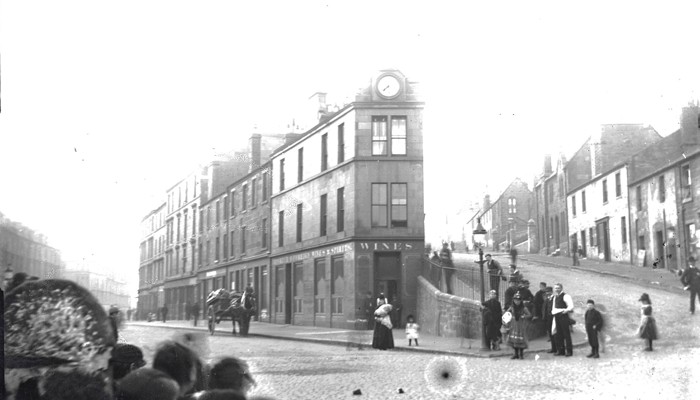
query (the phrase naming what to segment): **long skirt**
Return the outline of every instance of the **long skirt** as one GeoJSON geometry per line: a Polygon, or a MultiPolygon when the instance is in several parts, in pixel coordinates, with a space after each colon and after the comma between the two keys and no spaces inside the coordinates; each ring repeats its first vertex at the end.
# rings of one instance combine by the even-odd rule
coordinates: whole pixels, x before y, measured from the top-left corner
{"type": "Polygon", "coordinates": [[[658,338],[657,326],[654,317],[647,317],[641,324],[639,328],[638,334],[640,338],[654,340],[658,338]]]}
{"type": "Polygon", "coordinates": [[[372,346],[374,348],[382,350],[393,349],[394,347],[394,342],[392,330],[380,323],[376,322],[374,330],[372,346]]]}
{"type": "Polygon", "coordinates": [[[528,348],[527,331],[527,321],[522,318],[517,321],[514,318],[510,323],[510,330],[508,334],[507,342],[511,347],[516,348],[520,348],[524,349],[528,348]]]}

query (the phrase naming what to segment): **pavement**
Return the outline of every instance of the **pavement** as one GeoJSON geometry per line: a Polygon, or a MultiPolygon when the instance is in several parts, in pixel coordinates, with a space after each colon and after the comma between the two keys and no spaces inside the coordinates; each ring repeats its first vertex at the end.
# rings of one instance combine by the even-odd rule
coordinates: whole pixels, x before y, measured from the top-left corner
{"type": "Polygon", "coordinates": [[[683,286],[680,282],[680,277],[674,273],[665,269],[649,267],[639,267],[629,263],[608,262],[591,259],[580,259],[580,266],[573,266],[573,259],[569,257],[559,256],[552,256],[536,254],[525,254],[519,255],[517,259],[541,265],[561,268],[565,268],[610,276],[627,280],[632,281],[640,285],[661,289],[675,293],[684,293],[683,286]]]}
{"type": "MultiPolygon", "coordinates": [[[[371,347],[373,330],[348,330],[333,328],[275,324],[252,321],[248,337],[267,338],[362,348],[371,347]]],[[[443,337],[420,333],[419,346],[408,346],[403,329],[393,329],[395,346],[394,351],[400,351],[470,357],[487,358],[513,356],[513,350],[505,344],[501,345],[501,351],[481,350],[481,340],[443,337]]],[[[144,326],[157,328],[207,331],[206,321],[198,321],[198,326],[194,327],[192,321],[176,320],[164,322],[129,321],[128,325],[144,326]]],[[[529,340],[529,348],[523,352],[527,354],[543,353],[550,349],[550,344],[545,337],[529,340]]],[[[588,347],[585,333],[581,331],[582,327],[577,323],[572,334],[573,348],[588,347]]],[[[216,327],[215,335],[231,335],[231,321],[224,321],[216,327]]]]}

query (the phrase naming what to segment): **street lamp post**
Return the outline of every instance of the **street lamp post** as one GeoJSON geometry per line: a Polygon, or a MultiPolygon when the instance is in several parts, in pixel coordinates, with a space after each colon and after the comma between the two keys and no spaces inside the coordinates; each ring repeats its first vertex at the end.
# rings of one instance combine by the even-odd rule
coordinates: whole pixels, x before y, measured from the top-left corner
{"type": "MultiPolygon", "coordinates": [[[[483,251],[483,245],[486,235],[486,231],[483,227],[480,222],[480,218],[477,218],[477,224],[476,228],[473,232],[474,239],[476,244],[478,244],[479,250],[478,248],[479,259],[478,263],[480,267],[480,296],[482,307],[485,300],[485,285],[483,251]]],[[[482,317],[482,350],[490,350],[490,346],[487,341],[486,334],[486,326],[482,317]]]]}

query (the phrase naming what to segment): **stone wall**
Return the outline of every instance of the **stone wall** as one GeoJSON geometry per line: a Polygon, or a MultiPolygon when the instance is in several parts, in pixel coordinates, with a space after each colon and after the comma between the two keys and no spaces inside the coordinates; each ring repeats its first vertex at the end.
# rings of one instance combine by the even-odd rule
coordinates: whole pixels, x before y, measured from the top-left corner
{"type": "Polygon", "coordinates": [[[481,340],[481,329],[482,321],[479,302],[443,293],[430,284],[424,277],[418,276],[418,292],[417,323],[421,326],[421,330],[427,334],[444,337],[462,337],[481,340]]]}

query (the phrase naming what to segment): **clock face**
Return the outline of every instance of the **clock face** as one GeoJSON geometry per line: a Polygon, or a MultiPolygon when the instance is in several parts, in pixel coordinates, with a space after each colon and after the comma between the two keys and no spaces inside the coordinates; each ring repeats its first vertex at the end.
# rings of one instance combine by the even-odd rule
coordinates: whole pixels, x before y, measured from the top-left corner
{"type": "Polygon", "coordinates": [[[378,81],[376,87],[379,95],[385,98],[391,98],[396,97],[399,93],[401,89],[401,85],[397,77],[390,75],[383,75],[378,81]]]}

